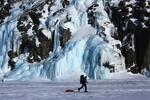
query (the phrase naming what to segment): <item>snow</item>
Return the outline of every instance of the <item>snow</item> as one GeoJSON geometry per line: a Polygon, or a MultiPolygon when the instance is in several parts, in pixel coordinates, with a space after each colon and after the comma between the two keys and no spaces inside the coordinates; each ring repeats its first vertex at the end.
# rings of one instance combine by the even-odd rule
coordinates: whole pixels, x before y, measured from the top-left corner
{"type": "Polygon", "coordinates": [[[131,5],[132,3],[132,5],[136,3],[136,0],[131,0],[128,2],[126,2],[126,5],[131,5]]]}
{"type": "Polygon", "coordinates": [[[111,5],[116,6],[118,6],[120,1],[122,0],[111,0],[111,5]]]}
{"type": "Polygon", "coordinates": [[[148,9],[146,9],[149,14],[150,12],[150,8],[148,9]]]}
{"type": "Polygon", "coordinates": [[[75,41],[80,40],[89,35],[96,34],[96,30],[92,27],[90,26],[92,25],[85,25],[80,28],[78,30],[75,35],[72,36],[72,41],[75,41]]]}
{"type": "Polygon", "coordinates": [[[45,5],[42,11],[43,11],[42,16],[43,17],[39,20],[42,22],[45,22],[47,17],[48,17],[48,5],[45,5]]]}
{"type": "MultiPolygon", "coordinates": [[[[111,0],[111,5],[116,6],[118,6],[120,2],[121,1],[123,0],[111,0]]],[[[134,5],[136,2],[136,0],[128,0],[130,1],[126,1],[125,4],[126,5],[134,5]]]]}
{"type": "Polygon", "coordinates": [[[40,43],[38,39],[36,37],[36,46],[39,47],[40,43]]]}
{"type": "Polygon", "coordinates": [[[130,7],[128,7],[128,11],[131,12],[133,9],[130,7]]]}
{"type": "Polygon", "coordinates": [[[147,77],[140,74],[134,74],[130,72],[122,71],[119,72],[115,73],[111,73],[109,78],[107,79],[135,79],[139,78],[143,79],[147,77]]]}
{"type": "Polygon", "coordinates": [[[121,75],[120,77],[124,76],[127,74],[128,74],[128,78],[124,79],[120,79],[102,80],[96,81],[92,80],[88,80],[88,85],[87,83],[88,88],[88,92],[86,93],[82,92],[85,90],[81,90],[81,92],[77,92],[77,88],[80,87],[79,80],[73,81],[57,81],[53,82],[51,81],[33,82],[0,82],[0,96],[1,100],[149,100],[150,96],[150,80],[147,78],[141,77],[138,75],[132,75],[126,72],[122,72],[119,74],[114,75],[121,75]],[[65,92],[66,89],[72,89],[76,91],[74,92],[65,92]]]}
{"type": "Polygon", "coordinates": [[[42,30],[43,34],[47,37],[48,37],[49,40],[51,37],[51,32],[47,30],[42,30]]]}

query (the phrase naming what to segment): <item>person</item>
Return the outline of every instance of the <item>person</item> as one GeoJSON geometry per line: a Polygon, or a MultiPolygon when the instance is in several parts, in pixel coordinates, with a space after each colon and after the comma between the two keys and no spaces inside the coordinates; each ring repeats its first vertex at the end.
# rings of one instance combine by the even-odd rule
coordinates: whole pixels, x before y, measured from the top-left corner
{"type": "Polygon", "coordinates": [[[80,78],[80,84],[82,84],[82,85],[79,89],[78,87],[78,92],[80,92],[80,88],[81,90],[84,86],[85,90],[84,92],[88,92],[87,89],[87,82],[88,84],[87,80],[87,76],[84,77],[84,75],[81,75],[80,78]]]}

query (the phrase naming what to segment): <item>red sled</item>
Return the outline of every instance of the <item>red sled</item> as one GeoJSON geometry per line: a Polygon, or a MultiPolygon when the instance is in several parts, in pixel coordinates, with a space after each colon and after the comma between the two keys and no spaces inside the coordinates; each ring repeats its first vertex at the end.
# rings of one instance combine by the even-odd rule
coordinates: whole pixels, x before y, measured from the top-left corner
{"type": "Polygon", "coordinates": [[[66,89],[65,92],[74,92],[74,90],[70,89],[66,89]]]}

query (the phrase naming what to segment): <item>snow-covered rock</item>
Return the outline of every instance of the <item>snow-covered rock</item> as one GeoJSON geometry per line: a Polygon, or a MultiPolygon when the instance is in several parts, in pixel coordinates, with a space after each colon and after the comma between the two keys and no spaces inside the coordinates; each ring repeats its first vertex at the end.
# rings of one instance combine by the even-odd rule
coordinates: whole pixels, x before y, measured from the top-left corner
{"type": "Polygon", "coordinates": [[[129,68],[134,66],[137,71],[135,72],[140,72],[145,68],[149,70],[149,68],[150,62],[149,64],[150,59],[146,56],[150,53],[148,48],[149,44],[150,36],[150,14],[148,9],[150,8],[150,1],[148,0],[119,0],[117,3],[116,0],[112,0],[110,3],[110,6],[111,10],[107,12],[111,12],[111,17],[110,15],[111,20],[114,24],[117,30],[116,35],[115,33],[115,38],[121,41],[122,43],[122,54],[124,55],[125,59],[126,67],[129,68]],[[144,59],[146,58],[146,62],[144,59]]]}

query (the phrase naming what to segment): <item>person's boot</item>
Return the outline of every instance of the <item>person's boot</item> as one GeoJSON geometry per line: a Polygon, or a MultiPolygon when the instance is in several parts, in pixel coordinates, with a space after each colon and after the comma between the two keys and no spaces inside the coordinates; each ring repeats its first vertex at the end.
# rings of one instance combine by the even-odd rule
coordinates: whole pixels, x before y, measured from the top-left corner
{"type": "Polygon", "coordinates": [[[88,92],[86,89],[84,92],[88,92]]]}
{"type": "Polygon", "coordinates": [[[78,92],[80,92],[80,89],[78,87],[78,92]]]}

